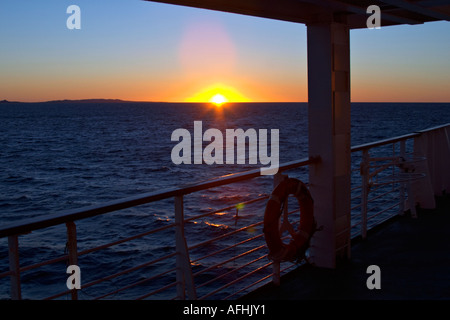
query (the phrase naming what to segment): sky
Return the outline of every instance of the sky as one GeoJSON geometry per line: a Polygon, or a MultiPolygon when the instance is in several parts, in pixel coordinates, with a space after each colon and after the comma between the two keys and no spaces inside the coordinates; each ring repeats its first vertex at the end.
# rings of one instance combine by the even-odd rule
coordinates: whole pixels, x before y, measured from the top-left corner
{"type": "MultiPolygon", "coordinates": [[[[307,80],[306,25],[193,8],[135,0],[0,0],[0,100],[33,102],[66,99],[119,99],[137,101],[166,101],[173,102],[206,101],[219,90],[229,101],[274,102],[307,102],[307,80]],[[72,4],[78,5],[81,11],[81,29],[68,30],[66,22],[71,15],[65,11],[72,4]]],[[[355,102],[450,102],[450,22],[433,22],[412,26],[392,26],[374,30],[360,29],[351,31],[351,99],[355,102]]]]}

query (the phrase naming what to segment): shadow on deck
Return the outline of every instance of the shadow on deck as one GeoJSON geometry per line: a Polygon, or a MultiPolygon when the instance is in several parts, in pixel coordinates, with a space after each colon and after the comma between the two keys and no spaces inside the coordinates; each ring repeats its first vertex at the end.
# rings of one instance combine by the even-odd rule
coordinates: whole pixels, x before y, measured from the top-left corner
{"type": "Polygon", "coordinates": [[[374,299],[389,300],[409,300],[413,299],[428,300],[450,300],[450,196],[446,195],[437,199],[437,209],[433,210],[418,209],[418,219],[411,218],[409,214],[396,217],[369,231],[366,240],[356,239],[352,240],[352,256],[350,260],[338,261],[336,269],[327,269],[319,268],[308,265],[301,266],[281,278],[281,285],[277,287],[270,283],[243,297],[244,300],[282,300],[339,299],[370,300],[374,299]],[[381,270],[381,289],[375,289],[369,290],[366,285],[366,281],[371,274],[365,273],[369,265],[378,265],[381,270]]]}

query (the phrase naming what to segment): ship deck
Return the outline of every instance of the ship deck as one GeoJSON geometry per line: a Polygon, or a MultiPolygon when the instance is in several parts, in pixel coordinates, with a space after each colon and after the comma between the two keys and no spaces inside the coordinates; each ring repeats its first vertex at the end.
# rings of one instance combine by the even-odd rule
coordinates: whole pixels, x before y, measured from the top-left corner
{"type": "Polygon", "coordinates": [[[317,268],[310,265],[300,266],[280,279],[282,284],[278,287],[270,283],[243,297],[244,300],[330,300],[445,300],[450,299],[450,196],[446,195],[437,199],[437,209],[431,210],[419,209],[417,219],[412,218],[408,213],[403,216],[398,216],[369,231],[366,240],[356,238],[352,240],[351,259],[338,261],[336,269],[317,268]],[[372,275],[366,272],[369,265],[376,265],[380,267],[381,281],[381,288],[369,290],[365,282],[372,275]]]}

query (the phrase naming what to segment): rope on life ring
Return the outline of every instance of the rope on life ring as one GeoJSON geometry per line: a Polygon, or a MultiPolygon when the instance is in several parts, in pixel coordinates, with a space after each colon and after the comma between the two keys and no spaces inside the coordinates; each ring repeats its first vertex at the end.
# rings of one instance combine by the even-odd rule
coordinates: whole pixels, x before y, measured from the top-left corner
{"type": "Polygon", "coordinates": [[[269,251],[268,258],[276,262],[287,261],[300,261],[305,258],[305,253],[309,246],[312,237],[315,231],[317,231],[314,215],[314,202],[306,185],[300,180],[293,178],[286,178],[276,186],[271,195],[266,206],[264,217],[264,227],[263,231],[269,251]],[[300,207],[300,224],[296,232],[289,222],[286,215],[283,220],[283,224],[279,228],[279,221],[285,202],[290,194],[295,196],[300,207]],[[292,238],[289,244],[285,244],[281,239],[281,235],[284,230],[288,230],[292,238]]]}

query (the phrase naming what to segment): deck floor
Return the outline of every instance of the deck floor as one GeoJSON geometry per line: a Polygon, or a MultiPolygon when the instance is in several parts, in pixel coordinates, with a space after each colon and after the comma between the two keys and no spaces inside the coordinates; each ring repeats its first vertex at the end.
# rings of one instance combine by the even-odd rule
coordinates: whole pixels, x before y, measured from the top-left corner
{"type": "Polygon", "coordinates": [[[351,259],[338,262],[336,269],[327,269],[315,267],[308,265],[301,266],[281,278],[281,285],[277,287],[270,283],[243,297],[244,300],[282,300],[335,299],[370,300],[374,299],[389,300],[409,300],[413,299],[426,300],[450,300],[450,196],[438,198],[438,208],[434,210],[418,210],[418,218],[414,219],[408,214],[394,218],[370,231],[366,240],[353,240],[351,259]],[[376,265],[380,267],[381,273],[381,289],[368,289],[366,283],[369,276],[366,269],[370,265],[376,265]]]}

